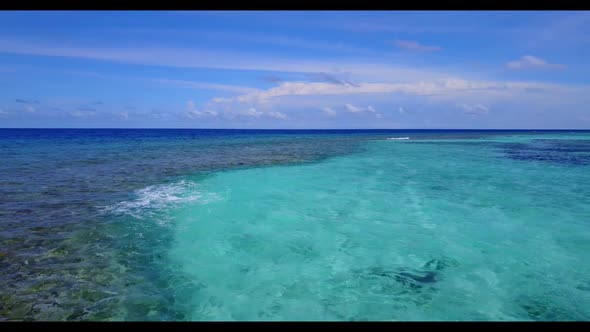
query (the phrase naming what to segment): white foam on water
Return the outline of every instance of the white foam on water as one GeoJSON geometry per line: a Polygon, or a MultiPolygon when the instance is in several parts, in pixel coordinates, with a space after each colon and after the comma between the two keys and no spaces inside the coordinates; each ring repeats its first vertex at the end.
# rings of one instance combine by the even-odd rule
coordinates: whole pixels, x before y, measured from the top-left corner
{"type": "Polygon", "coordinates": [[[102,211],[103,213],[119,215],[128,215],[140,219],[147,217],[152,217],[157,213],[162,212],[172,207],[182,203],[195,202],[199,204],[206,204],[221,199],[216,193],[203,193],[197,189],[198,183],[183,180],[175,183],[160,185],[155,185],[140,189],[135,192],[137,198],[133,200],[120,202],[110,206],[104,207],[102,211]]]}
{"type": "Polygon", "coordinates": [[[391,138],[387,138],[387,140],[408,140],[411,138],[409,137],[389,137],[391,138]]]}

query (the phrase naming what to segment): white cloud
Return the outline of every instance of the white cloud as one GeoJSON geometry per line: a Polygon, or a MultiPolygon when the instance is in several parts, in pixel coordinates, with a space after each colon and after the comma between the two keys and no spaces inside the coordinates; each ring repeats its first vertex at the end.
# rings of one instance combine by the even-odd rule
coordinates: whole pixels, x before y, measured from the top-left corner
{"type": "Polygon", "coordinates": [[[123,112],[119,113],[120,118],[123,120],[128,120],[129,116],[129,113],[127,112],[123,112]]]}
{"type": "Polygon", "coordinates": [[[246,110],[242,111],[238,113],[240,115],[252,117],[256,117],[256,118],[260,117],[263,113],[264,112],[257,111],[255,108],[251,107],[246,110]]]}
{"type": "MultiPolygon", "coordinates": [[[[277,111],[270,111],[266,112],[260,111],[253,107],[251,107],[246,110],[241,111],[236,114],[238,115],[257,118],[266,117],[283,120],[287,120],[287,115],[281,112],[277,111]]],[[[231,113],[229,113],[230,118],[231,117],[231,113]]]]}
{"type": "Polygon", "coordinates": [[[356,114],[365,113],[372,113],[376,115],[379,119],[382,115],[381,114],[376,112],[375,108],[371,106],[363,107],[358,107],[354,105],[348,103],[344,105],[344,106],[347,111],[351,113],[358,113],[356,114]]]}
{"type": "Polygon", "coordinates": [[[333,117],[331,116],[336,116],[337,112],[331,108],[329,107],[325,107],[323,108],[322,109],[322,113],[323,113],[328,116],[333,117]]]}
{"type": "Polygon", "coordinates": [[[266,113],[266,115],[272,118],[280,119],[282,120],[286,120],[287,118],[286,114],[280,112],[274,111],[266,113]]]}
{"type": "Polygon", "coordinates": [[[241,95],[234,98],[216,99],[218,103],[222,102],[235,101],[242,103],[255,103],[262,104],[267,103],[279,97],[292,96],[309,96],[316,95],[320,96],[335,95],[372,94],[390,94],[394,93],[410,95],[442,95],[464,93],[472,91],[486,91],[499,93],[503,92],[530,89],[541,91],[552,90],[559,85],[530,82],[504,82],[482,81],[471,81],[455,78],[437,80],[406,83],[359,83],[354,86],[328,83],[324,82],[308,82],[296,81],[282,82],[276,87],[241,95]]]}
{"type": "Polygon", "coordinates": [[[200,111],[196,109],[196,107],[194,101],[190,100],[188,101],[187,102],[187,107],[186,105],[187,111],[186,116],[192,119],[195,118],[207,117],[207,116],[211,117],[215,117],[219,114],[217,111],[213,110],[208,110],[210,109],[200,111]]]}
{"type": "Polygon", "coordinates": [[[419,52],[432,52],[439,51],[442,49],[438,46],[424,45],[414,41],[396,40],[392,42],[396,46],[400,48],[408,51],[419,52]]]}
{"type": "Polygon", "coordinates": [[[505,100],[512,99],[516,96],[528,95],[538,100],[545,98],[550,98],[557,93],[579,93],[583,91],[588,91],[589,86],[572,86],[546,83],[530,82],[475,81],[453,78],[422,81],[404,83],[359,83],[355,86],[348,86],[323,82],[308,82],[296,81],[282,82],[277,86],[268,89],[242,95],[232,98],[216,99],[216,106],[235,107],[255,107],[264,105],[268,107],[275,107],[280,104],[289,104],[307,107],[322,108],[332,95],[333,102],[338,102],[336,97],[348,96],[349,100],[364,100],[370,102],[371,98],[389,101],[406,96],[420,96],[429,98],[424,100],[452,101],[455,105],[457,102],[466,103],[490,103],[501,99],[505,100]]]}
{"type": "Polygon", "coordinates": [[[153,109],[149,112],[148,117],[155,119],[165,119],[169,117],[170,115],[171,114],[167,113],[154,109],[153,109]]]}
{"type": "Polygon", "coordinates": [[[220,109],[213,109],[209,108],[201,111],[196,109],[195,103],[192,101],[187,101],[187,111],[185,115],[190,118],[214,117],[219,116],[224,117],[229,119],[233,119],[237,116],[241,116],[255,118],[259,118],[264,117],[285,120],[288,118],[286,114],[282,112],[274,110],[269,110],[263,111],[259,110],[254,107],[249,107],[237,112],[235,110],[238,105],[226,105],[215,103],[210,103],[208,107],[223,106],[227,107],[220,109]]]}
{"type": "Polygon", "coordinates": [[[345,108],[350,112],[355,113],[361,112],[363,111],[359,108],[353,105],[349,104],[344,104],[345,108]]]}
{"type": "Polygon", "coordinates": [[[518,69],[541,68],[554,68],[559,69],[567,67],[562,64],[555,64],[549,63],[542,59],[534,56],[528,55],[524,55],[520,59],[506,63],[506,66],[511,69],[518,69]]]}
{"type": "Polygon", "coordinates": [[[196,110],[189,110],[191,111],[187,111],[186,116],[189,118],[194,119],[192,118],[197,118],[201,116],[201,112],[200,112],[196,110]]]}
{"type": "Polygon", "coordinates": [[[36,111],[36,108],[30,105],[26,105],[25,107],[24,105],[24,111],[29,112],[27,113],[32,113],[36,111]]]}
{"type": "MultiPolygon", "coordinates": [[[[392,107],[392,102],[405,102],[416,103],[425,109],[447,109],[460,108],[465,114],[482,115],[489,113],[489,105],[532,107],[542,106],[556,109],[563,99],[579,100],[579,96],[590,95],[590,86],[565,85],[535,82],[509,81],[479,81],[456,78],[448,78],[428,81],[424,80],[404,83],[360,83],[356,86],[348,86],[326,82],[284,81],[271,88],[237,96],[232,98],[218,99],[208,104],[212,109],[218,110],[225,116],[231,118],[238,115],[235,110],[254,109],[242,112],[252,117],[262,117],[270,111],[288,112],[293,124],[308,118],[320,110],[323,117],[333,116],[332,113],[342,114],[373,115],[365,119],[385,117],[390,113],[381,113],[376,110],[386,109],[401,114],[407,114],[407,109],[400,107],[392,107]],[[337,108],[331,105],[342,105],[337,108]],[[303,112],[311,112],[308,116],[303,112]]],[[[502,113],[495,113],[494,117],[503,117],[502,113]]]]}
{"type": "Polygon", "coordinates": [[[464,104],[460,104],[459,106],[463,111],[463,113],[473,115],[483,115],[488,113],[490,109],[486,106],[479,104],[470,105],[464,104]]]}

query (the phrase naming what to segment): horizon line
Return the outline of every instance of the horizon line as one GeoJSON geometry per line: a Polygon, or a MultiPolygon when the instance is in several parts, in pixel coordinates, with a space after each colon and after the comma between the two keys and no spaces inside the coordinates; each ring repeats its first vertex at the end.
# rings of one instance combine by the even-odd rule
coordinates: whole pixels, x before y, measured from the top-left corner
{"type": "Polygon", "coordinates": [[[528,129],[522,128],[486,128],[488,129],[478,128],[180,128],[176,127],[164,128],[146,128],[102,127],[11,127],[0,127],[0,130],[40,129],[44,130],[49,129],[101,130],[183,130],[270,130],[268,131],[276,130],[291,131],[314,130],[318,131],[333,130],[396,130],[400,131],[405,130],[454,130],[477,131],[539,131],[590,131],[590,128],[584,129],[562,128],[532,128],[528,129]]]}

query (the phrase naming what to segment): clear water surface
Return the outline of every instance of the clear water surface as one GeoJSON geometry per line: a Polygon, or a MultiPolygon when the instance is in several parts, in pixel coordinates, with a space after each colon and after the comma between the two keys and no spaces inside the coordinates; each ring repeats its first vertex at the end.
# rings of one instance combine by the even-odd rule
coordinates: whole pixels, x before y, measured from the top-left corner
{"type": "Polygon", "coordinates": [[[436,131],[370,130],[348,131],[164,130],[78,130],[0,129],[0,320],[586,320],[590,319],[590,152],[590,131],[436,131]]]}

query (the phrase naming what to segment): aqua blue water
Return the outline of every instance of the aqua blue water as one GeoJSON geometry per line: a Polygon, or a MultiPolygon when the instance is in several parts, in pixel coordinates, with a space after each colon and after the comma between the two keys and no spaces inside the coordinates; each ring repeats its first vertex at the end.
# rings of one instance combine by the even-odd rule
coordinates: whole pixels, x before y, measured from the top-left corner
{"type": "Polygon", "coordinates": [[[0,317],[4,319],[55,320],[590,320],[590,187],[590,132],[464,131],[251,131],[157,130],[0,130],[0,244],[0,317]]]}

